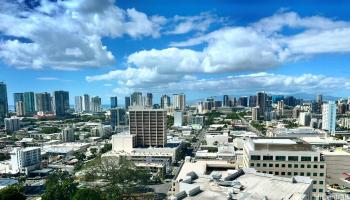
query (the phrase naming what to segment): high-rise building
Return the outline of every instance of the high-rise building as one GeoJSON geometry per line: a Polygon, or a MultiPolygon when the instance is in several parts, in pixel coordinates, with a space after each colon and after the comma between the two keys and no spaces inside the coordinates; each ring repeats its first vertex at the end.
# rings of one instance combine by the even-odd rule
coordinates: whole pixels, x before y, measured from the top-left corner
{"type": "Polygon", "coordinates": [[[170,101],[170,97],[167,95],[162,95],[161,100],[161,107],[162,109],[166,109],[170,107],[171,103],[170,101]]]}
{"type": "Polygon", "coordinates": [[[10,118],[5,118],[4,120],[5,126],[5,130],[6,130],[10,132],[14,132],[20,129],[20,119],[16,117],[12,117],[10,118]]]}
{"type": "Polygon", "coordinates": [[[69,109],[69,92],[67,91],[54,91],[53,96],[53,100],[54,114],[57,116],[61,117],[66,115],[69,109]]]}
{"type": "Polygon", "coordinates": [[[131,94],[131,106],[141,106],[143,105],[143,101],[142,94],[141,92],[135,92],[131,94]]]}
{"type": "Polygon", "coordinates": [[[221,106],[225,107],[229,107],[229,96],[227,95],[223,95],[223,105],[221,106]]]}
{"type": "Polygon", "coordinates": [[[148,107],[152,107],[153,105],[153,94],[151,93],[147,93],[146,96],[146,106],[148,107]]]}
{"type": "Polygon", "coordinates": [[[37,93],[35,94],[36,100],[36,111],[39,112],[50,112],[52,111],[52,107],[51,96],[49,93],[45,92],[43,93],[37,93]]]}
{"type": "Polygon", "coordinates": [[[254,96],[250,96],[249,99],[249,107],[256,107],[257,105],[257,97],[255,94],[254,96]]]}
{"type": "Polygon", "coordinates": [[[41,159],[41,148],[39,147],[28,147],[24,148],[20,147],[16,147],[12,150],[11,154],[11,158],[10,162],[12,170],[12,173],[23,173],[27,174],[31,171],[36,169],[40,167],[41,159]]]}
{"type": "Polygon", "coordinates": [[[97,112],[101,112],[102,111],[101,102],[101,98],[97,96],[93,97],[91,99],[91,111],[95,113],[97,112]]]}
{"type": "Polygon", "coordinates": [[[249,139],[245,141],[243,149],[243,167],[249,167],[254,168],[258,171],[284,177],[304,176],[312,178],[314,180],[313,189],[313,197],[324,197],[326,186],[326,163],[320,151],[314,149],[311,144],[296,138],[292,139],[270,138],[256,138],[254,139],[249,139]]]}
{"type": "Polygon", "coordinates": [[[173,97],[173,106],[174,110],[179,110],[184,111],[186,106],[186,101],[185,94],[181,93],[179,94],[174,94],[173,97]]]}
{"type": "Polygon", "coordinates": [[[238,101],[238,105],[245,107],[249,106],[248,105],[248,97],[244,96],[240,97],[239,97],[238,101]]]}
{"type": "Polygon", "coordinates": [[[88,112],[86,113],[90,112],[90,96],[88,94],[84,94],[82,97],[82,111],[84,112],[88,112]]]}
{"type": "Polygon", "coordinates": [[[111,104],[111,108],[115,108],[118,107],[118,100],[117,96],[113,97],[110,97],[111,104]]]}
{"type": "Polygon", "coordinates": [[[110,111],[111,125],[113,129],[120,126],[126,125],[126,114],[125,109],[124,109],[120,107],[115,107],[117,108],[112,108],[110,111]]]}
{"type": "Polygon", "coordinates": [[[75,96],[75,112],[79,113],[83,111],[83,97],[81,96],[75,96]]]}
{"type": "Polygon", "coordinates": [[[259,120],[260,116],[259,115],[260,111],[259,113],[259,107],[253,107],[252,110],[252,120],[255,121],[259,120]]]}
{"type": "Polygon", "coordinates": [[[299,117],[299,124],[302,126],[310,126],[311,120],[311,114],[308,112],[300,112],[299,117]]]}
{"type": "Polygon", "coordinates": [[[136,136],[136,140],[137,146],[144,147],[164,147],[166,144],[166,140],[167,136],[166,132],[167,128],[167,114],[166,110],[162,109],[152,109],[140,107],[131,107],[129,110],[129,129],[131,134],[136,136]]]}
{"type": "Polygon", "coordinates": [[[330,101],[327,103],[323,104],[322,109],[322,129],[325,130],[326,130],[331,133],[335,133],[336,125],[336,105],[334,101],[330,101]]]}
{"type": "Polygon", "coordinates": [[[17,110],[16,104],[18,101],[22,101],[23,103],[24,100],[23,93],[15,93],[13,94],[15,109],[16,112],[17,110]]]}
{"type": "Polygon", "coordinates": [[[130,105],[131,105],[131,101],[129,96],[126,96],[125,99],[125,108],[127,111],[130,105]]]}
{"type": "Polygon", "coordinates": [[[181,111],[175,111],[174,114],[174,125],[175,127],[179,127],[183,126],[183,112],[181,111]]]}
{"type": "Polygon", "coordinates": [[[25,115],[28,116],[33,115],[35,112],[35,103],[34,92],[24,92],[23,96],[24,100],[24,105],[25,115]]]}
{"type": "Polygon", "coordinates": [[[260,116],[265,115],[263,114],[267,111],[266,107],[267,109],[267,100],[268,98],[266,93],[264,92],[258,92],[257,95],[257,105],[259,108],[259,114],[260,116]]]}
{"type": "Polygon", "coordinates": [[[283,116],[284,114],[284,102],[285,101],[281,100],[277,102],[277,115],[279,116],[283,116]]]}
{"type": "Polygon", "coordinates": [[[16,108],[16,115],[19,116],[24,116],[25,114],[24,105],[23,101],[17,101],[15,106],[16,108]]]}
{"type": "Polygon", "coordinates": [[[70,127],[67,127],[63,129],[60,136],[61,141],[66,142],[74,142],[75,140],[74,132],[74,128],[70,127]]]}
{"type": "Polygon", "coordinates": [[[323,95],[322,94],[318,94],[316,98],[316,102],[321,105],[323,104],[323,95]]]}
{"type": "Polygon", "coordinates": [[[2,123],[4,118],[8,116],[8,105],[7,92],[7,88],[5,83],[4,82],[0,82],[0,122],[2,123]]]}

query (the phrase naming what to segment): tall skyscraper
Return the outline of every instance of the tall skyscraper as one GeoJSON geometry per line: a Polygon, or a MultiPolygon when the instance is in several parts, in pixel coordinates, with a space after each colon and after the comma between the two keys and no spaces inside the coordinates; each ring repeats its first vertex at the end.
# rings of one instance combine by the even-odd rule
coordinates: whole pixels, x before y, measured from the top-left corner
{"type": "Polygon", "coordinates": [[[15,93],[13,94],[15,109],[16,112],[17,110],[16,104],[18,101],[22,101],[23,102],[24,101],[23,94],[24,93],[15,93]]]}
{"type": "Polygon", "coordinates": [[[327,103],[323,104],[322,109],[322,129],[325,130],[326,130],[331,133],[335,133],[336,127],[336,105],[334,101],[330,101],[327,103]]]}
{"type": "Polygon", "coordinates": [[[125,99],[125,107],[128,111],[130,104],[131,106],[131,101],[129,96],[126,96],[125,99]]]}
{"type": "Polygon", "coordinates": [[[17,101],[15,106],[16,108],[16,115],[19,116],[24,116],[25,114],[24,105],[23,101],[17,101]]]}
{"type": "Polygon", "coordinates": [[[82,106],[83,102],[83,97],[81,96],[75,96],[75,112],[79,112],[78,113],[83,111],[83,104],[82,106]]]}
{"type": "Polygon", "coordinates": [[[240,97],[239,97],[238,101],[238,105],[245,107],[249,106],[248,105],[248,97],[244,96],[240,97]]]}
{"type": "Polygon", "coordinates": [[[143,104],[142,93],[140,92],[135,92],[131,94],[131,106],[142,106],[143,104]]]}
{"type": "Polygon", "coordinates": [[[153,94],[151,93],[147,93],[146,98],[146,106],[148,107],[152,107],[153,105],[153,94]]]}
{"type": "Polygon", "coordinates": [[[166,145],[166,141],[167,135],[166,136],[167,122],[167,114],[166,110],[162,109],[153,109],[137,107],[131,107],[129,110],[129,124],[130,134],[135,135],[136,139],[137,146],[144,147],[163,147],[166,145]]]}
{"type": "Polygon", "coordinates": [[[35,112],[35,103],[34,92],[24,92],[23,96],[24,100],[23,105],[24,103],[24,108],[25,112],[24,114],[28,116],[29,114],[29,116],[34,114],[35,112]]]}
{"type": "Polygon", "coordinates": [[[323,101],[323,95],[322,94],[318,94],[316,100],[318,104],[322,105],[323,101]]]}
{"type": "Polygon", "coordinates": [[[256,107],[257,105],[257,96],[255,95],[251,96],[249,98],[249,107],[256,107]]]}
{"type": "Polygon", "coordinates": [[[161,100],[161,107],[162,109],[166,109],[170,107],[171,103],[170,101],[170,97],[167,95],[162,95],[161,100]]]}
{"type": "Polygon", "coordinates": [[[88,94],[84,94],[82,97],[82,111],[85,112],[90,112],[90,96],[88,94]]]}
{"type": "Polygon", "coordinates": [[[102,111],[101,102],[101,98],[97,96],[93,97],[91,99],[91,111],[95,113],[97,112],[101,112],[102,111]]]}
{"type": "Polygon", "coordinates": [[[50,93],[45,92],[43,93],[37,93],[35,94],[36,100],[36,111],[39,112],[51,112],[52,110],[52,106],[51,97],[50,93]]]}
{"type": "Polygon", "coordinates": [[[185,94],[181,93],[182,94],[174,94],[173,97],[173,106],[174,110],[183,110],[181,111],[185,110],[186,103],[185,94]]]}
{"type": "Polygon", "coordinates": [[[117,96],[113,97],[110,97],[111,104],[111,108],[115,108],[118,107],[118,100],[117,96]]]}
{"type": "Polygon", "coordinates": [[[112,108],[110,111],[111,117],[110,115],[111,121],[111,125],[113,129],[116,129],[114,128],[122,125],[126,125],[126,120],[125,111],[124,109],[120,107],[115,107],[117,108],[112,108]]]}
{"type": "Polygon", "coordinates": [[[258,92],[257,95],[257,105],[259,108],[259,113],[260,117],[262,114],[263,116],[266,111],[267,103],[267,98],[268,98],[266,93],[264,92],[258,92]]]}
{"type": "Polygon", "coordinates": [[[5,83],[4,82],[0,82],[0,123],[2,123],[4,118],[8,116],[8,105],[7,92],[7,88],[5,83]]]}
{"type": "Polygon", "coordinates": [[[69,92],[67,91],[54,91],[53,96],[53,97],[54,115],[61,117],[66,115],[69,109],[69,92]]]}
{"type": "Polygon", "coordinates": [[[229,107],[229,96],[227,95],[223,95],[223,105],[221,106],[225,107],[229,107]]]}

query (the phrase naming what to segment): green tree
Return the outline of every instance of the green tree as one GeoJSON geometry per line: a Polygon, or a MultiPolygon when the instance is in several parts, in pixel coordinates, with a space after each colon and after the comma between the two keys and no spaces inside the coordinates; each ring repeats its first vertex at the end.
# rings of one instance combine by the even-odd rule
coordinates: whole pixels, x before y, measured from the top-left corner
{"type": "Polygon", "coordinates": [[[86,155],[82,152],[78,151],[74,153],[74,155],[79,161],[83,161],[86,157],[86,155]]]}
{"type": "Polygon", "coordinates": [[[77,183],[75,183],[73,177],[68,174],[68,172],[59,171],[49,175],[45,185],[46,187],[45,193],[42,196],[42,200],[71,200],[77,190],[77,183]]]}
{"type": "Polygon", "coordinates": [[[97,151],[97,148],[90,148],[90,152],[91,154],[96,155],[97,151]]]}
{"type": "Polygon", "coordinates": [[[73,200],[104,200],[105,198],[103,196],[102,192],[100,190],[96,189],[86,188],[82,188],[84,189],[79,189],[74,195],[72,199],[73,200]]]}
{"type": "Polygon", "coordinates": [[[23,192],[23,187],[21,187],[17,185],[14,185],[10,186],[0,190],[0,200],[25,200],[26,198],[23,192]]]}
{"type": "Polygon", "coordinates": [[[104,145],[105,146],[101,148],[100,153],[102,154],[107,152],[111,150],[112,150],[112,144],[108,144],[108,143],[104,145]]]}

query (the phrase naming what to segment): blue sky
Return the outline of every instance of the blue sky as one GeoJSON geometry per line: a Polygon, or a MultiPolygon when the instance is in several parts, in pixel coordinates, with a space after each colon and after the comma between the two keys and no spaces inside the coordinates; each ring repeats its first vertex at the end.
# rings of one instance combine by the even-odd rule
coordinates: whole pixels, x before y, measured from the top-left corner
{"type": "Polygon", "coordinates": [[[311,94],[322,93],[335,96],[350,96],[350,77],[348,73],[350,66],[350,16],[347,9],[350,5],[347,1],[292,1],[199,1],[168,1],[152,0],[145,1],[127,0],[114,1],[110,0],[42,1],[18,1],[14,0],[0,5],[0,80],[7,82],[10,104],[12,104],[12,93],[28,91],[41,92],[59,90],[69,90],[72,104],[75,96],[86,93],[101,96],[105,104],[109,103],[108,97],[117,95],[120,99],[134,91],[153,92],[157,102],[160,95],[185,92],[189,100],[225,94],[236,95],[247,95],[263,90],[276,94],[287,94],[302,93],[311,94]]]}

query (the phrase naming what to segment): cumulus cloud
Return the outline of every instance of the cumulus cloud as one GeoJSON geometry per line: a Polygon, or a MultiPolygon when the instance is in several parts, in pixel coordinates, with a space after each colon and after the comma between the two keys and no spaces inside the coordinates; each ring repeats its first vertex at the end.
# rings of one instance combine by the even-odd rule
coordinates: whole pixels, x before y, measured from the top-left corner
{"type": "Polygon", "coordinates": [[[0,32],[3,37],[0,41],[0,58],[4,60],[7,64],[15,66],[19,68],[32,68],[36,69],[47,68],[51,68],[65,70],[72,70],[87,67],[95,67],[110,66],[115,63],[115,59],[113,55],[101,41],[101,37],[120,37],[127,35],[133,38],[148,37],[159,37],[161,25],[165,22],[166,18],[159,16],[149,16],[133,8],[125,10],[121,9],[115,5],[115,0],[94,0],[60,1],[54,2],[52,1],[42,0],[34,4],[23,1],[3,2],[0,6],[0,32]]]}

